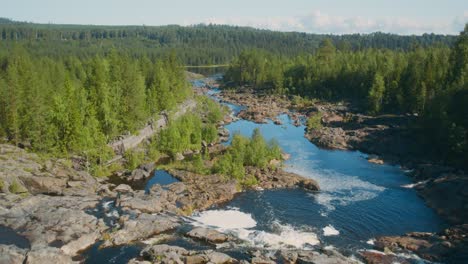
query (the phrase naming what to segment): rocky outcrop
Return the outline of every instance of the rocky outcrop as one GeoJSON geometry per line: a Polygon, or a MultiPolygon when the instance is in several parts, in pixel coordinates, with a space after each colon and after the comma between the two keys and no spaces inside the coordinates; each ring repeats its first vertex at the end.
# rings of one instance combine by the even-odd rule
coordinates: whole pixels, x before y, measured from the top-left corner
{"type": "Polygon", "coordinates": [[[193,229],[186,234],[189,237],[205,241],[214,244],[223,243],[229,240],[230,238],[228,235],[224,234],[212,229],[209,229],[201,227],[198,227],[193,229]]]}
{"type": "Polygon", "coordinates": [[[246,167],[246,174],[255,176],[258,182],[258,186],[264,189],[285,188],[302,188],[311,191],[317,191],[320,189],[318,184],[315,180],[308,178],[303,177],[294,173],[286,172],[281,169],[271,169],[267,168],[263,169],[252,167],[246,167]]]}
{"type": "Polygon", "coordinates": [[[202,210],[207,208],[214,204],[217,204],[231,200],[234,196],[234,195],[240,191],[235,180],[226,180],[220,175],[201,175],[190,172],[178,170],[171,170],[168,172],[184,184],[175,185],[177,190],[181,195],[177,199],[177,203],[182,210],[191,210],[195,209],[202,210]]]}
{"type": "Polygon", "coordinates": [[[98,202],[97,196],[87,198],[66,196],[62,197],[55,197],[40,195],[32,196],[19,200],[4,195],[0,196],[1,204],[4,210],[0,210],[0,224],[11,228],[29,240],[32,249],[41,248],[50,246],[59,248],[62,253],[71,256],[95,243],[96,240],[101,237],[101,232],[107,228],[104,223],[94,216],[86,213],[85,210],[96,206],[98,202]]]}
{"type": "Polygon", "coordinates": [[[359,252],[360,256],[365,260],[367,264],[392,264],[396,263],[405,264],[409,264],[410,262],[404,258],[398,256],[394,254],[386,254],[383,252],[381,252],[373,250],[367,250],[359,252]]]}
{"type": "Polygon", "coordinates": [[[375,246],[376,249],[384,251],[401,252],[411,252],[416,254],[422,258],[432,261],[447,263],[464,263],[463,260],[468,260],[468,224],[451,227],[438,234],[417,232],[409,233],[403,236],[380,237],[376,239],[375,246]]]}
{"type": "Polygon", "coordinates": [[[0,243],[0,263],[17,264],[23,264],[25,261],[27,251],[28,250],[19,248],[14,245],[1,245],[0,243]]]}
{"type": "Polygon", "coordinates": [[[98,185],[97,180],[84,171],[75,170],[68,161],[62,160],[55,160],[43,161],[37,155],[11,145],[4,144],[0,144],[0,188],[3,193],[18,193],[68,195],[72,195],[85,196],[89,194],[93,194],[98,185]]]}
{"type": "Polygon", "coordinates": [[[128,215],[122,216],[119,222],[123,223],[123,227],[119,230],[115,232],[109,234],[104,246],[114,246],[128,244],[135,241],[143,240],[162,233],[173,230],[180,225],[180,221],[178,218],[166,215],[155,215],[143,213],[134,219],[130,219],[128,215]]]}
{"type": "MultiPolygon", "coordinates": [[[[421,184],[417,184],[415,187],[419,193],[425,200],[428,205],[436,210],[438,214],[449,220],[452,224],[460,224],[468,222],[468,175],[448,173],[438,175],[438,177],[430,178],[421,181],[421,184]]],[[[419,179],[421,179],[421,175],[419,175],[419,179]]]]}
{"type": "Polygon", "coordinates": [[[56,263],[71,264],[73,263],[77,264],[78,262],[73,261],[70,255],[64,254],[60,249],[51,247],[43,247],[45,248],[36,249],[32,250],[27,253],[26,260],[26,264],[33,264],[56,263]]]}
{"type": "Polygon", "coordinates": [[[262,94],[257,94],[253,91],[249,90],[244,91],[235,93],[233,92],[224,92],[219,95],[222,99],[224,101],[232,103],[239,105],[246,106],[247,109],[242,110],[238,113],[238,117],[258,123],[266,123],[268,119],[272,120],[276,120],[276,123],[281,123],[275,118],[279,115],[285,113],[289,113],[289,109],[291,108],[291,102],[284,97],[280,97],[262,94]]]}
{"type": "Polygon", "coordinates": [[[146,247],[141,253],[141,256],[146,259],[160,263],[211,263],[218,264],[237,263],[237,261],[228,255],[222,253],[209,250],[205,251],[190,251],[185,249],[181,247],[173,246],[163,244],[161,245],[155,245],[146,247]]]}
{"type": "Polygon", "coordinates": [[[323,128],[310,130],[306,135],[309,140],[319,147],[329,149],[339,149],[343,150],[348,149],[348,139],[346,134],[344,130],[340,127],[324,127],[323,128]]]}

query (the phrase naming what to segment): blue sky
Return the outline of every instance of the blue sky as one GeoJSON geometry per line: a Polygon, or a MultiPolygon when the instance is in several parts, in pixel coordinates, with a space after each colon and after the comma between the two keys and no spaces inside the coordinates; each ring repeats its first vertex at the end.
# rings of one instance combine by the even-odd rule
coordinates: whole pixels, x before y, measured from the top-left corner
{"type": "Polygon", "coordinates": [[[447,34],[457,34],[468,20],[468,0],[425,0],[295,0],[280,1],[270,0],[194,0],[190,1],[172,0],[73,0],[0,0],[0,16],[18,20],[45,23],[125,25],[157,25],[174,24],[187,25],[203,23],[230,24],[285,31],[297,31],[319,33],[367,33],[379,31],[403,34],[421,34],[427,32],[431,32],[447,34]]]}

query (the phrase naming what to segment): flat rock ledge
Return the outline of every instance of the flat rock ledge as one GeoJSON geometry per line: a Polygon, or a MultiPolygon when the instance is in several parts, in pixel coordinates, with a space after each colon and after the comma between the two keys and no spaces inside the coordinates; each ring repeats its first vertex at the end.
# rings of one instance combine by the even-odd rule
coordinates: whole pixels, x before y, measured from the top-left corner
{"type": "MultiPolygon", "coordinates": [[[[445,263],[464,263],[468,258],[468,224],[459,225],[451,227],[437,234],[421,232],[415,232],[409,233],[403,236],[388,236],[378,237],[375,242],[375,249],[385,252],[406,253],[413,253],[426,260],[445,263]]],[[[367,254],[366,259],[370,258],[372,254],[367,254]]],[[[368,263],[376,263],[375,261],[371,261],[368,263]]]]}

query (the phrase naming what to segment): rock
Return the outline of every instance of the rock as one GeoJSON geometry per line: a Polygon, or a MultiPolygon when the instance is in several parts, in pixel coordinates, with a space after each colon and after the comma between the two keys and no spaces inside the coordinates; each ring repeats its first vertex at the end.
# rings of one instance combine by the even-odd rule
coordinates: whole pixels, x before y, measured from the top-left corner
{"type": "Polygon", "coordinates": [[[254,264],[275,264],[276,262],[268,258],[264,257],[254,257],[251,259],[251,263],[254,264]]]}
{"type": "Polygon", "coordinates": [[[287,153],[281,153],[281,156],[282,160],[286,160],[285,161],[290,159],[291,155],[287,153]]]}
{"type": "Polygon", "coordinates": [[[218,134],[221,137],[229,137],[230,133],[229,130],[223,127],[219,129],[218,134]]]}
{"type": "Polygon", "coordinates": [[[133,192],[133,190],[130,185],[125,184],[121,184],[119,185],[113,190],[114,192],[123,193],[129,193],[133,192]]]}
{"type": "Polygon", "coordinates": [[[185,158],[182,153],[176,153],[174,159],[177,161],[181,161],[185,159],[185,158]]]}
{"type": "Polygon", "coordinates": [[[375,155],[369,155],[368,159],[367,157],[368,162],[376,164],[383,165],[384,163],[384,161],[377,156],[375,155]]]}
{"type": "Polygon", "coordinates": [[[116,185],[113,184],[102,184],[97,188],[96,193],[101,196],[114,197],[116,194],[113,192],[111,190],[112,187],[116,185]]]}
{"type": "Polygon", "coordinates": [[[426,260],[447,263],[457,263],[463,259],[468,259],[468,224],[465,224],[451,227],[438,234],[415,232],[407,234],[403,236],[398,236],[378,237],[375,242],[375,248],[379,250],[390,250],[394,252],[411,252],[426,260]]]}
{"type": "Polygon", "coordinates": [[[177,246],[171,246],[163,244],[161,245],[153,245],[149,246],[142,250],[141,254],[145,259],[154,260],[164,263],[179,263],[183,264],[184,263],[182,259],[184,255],[188,255],[189,252],[185,249],[177,246]]]}
{"type": "Polygon", "coordinates": [[[301,188],[312,191],[319,191],[320,189],[318,184],[315,180],[311,179],[302,179],[298,184],[301,188]]]}
{"type": "Polygon", "coordinates": [[[324,127],[320,129],[314,129],[307,132],[306,137],[313,143],[320,147],[328,149],[340,149],[344,150],[348,148],[347,140],[347,136],[344,130],[340,127],[337,128],[333,127],[324,127]]]}
{"type": "Polygon", "coordinates": [[[19,248],[13,245],[1,245],[0,243],[0,263],[11,264],[23,264],[26,256],[27,250],[19,248]]]}
{"type": "Polygon", "coordinates": [[[203,264],[208,262],[208,260],[206,256],[200,255],[192,255],[194,256],[189,256],[185,257],[185,264],[203,264]]]}
{"type": "Polygon", "coordinates": [[[72,197],[66,196],[60,197],[38,195],[31,196],[20,201],[14,202],[11,207],[0,215],[0,224],[11,228],[21,235],[27,238],[31,244],[31,248],[40,248],[49,246],[51,244],[60,244],[69,254],[74,255],[77,251],[92,245],[101,232],[107,228],[104,223],[94,216],[84,212],[87,209],[96,207],[99,202],[97,196],[91,197],[72,197]]]}
{"type": "MultiPolygon", "coordinates": [[[[204,175],[202,176],[198,174],[190,172],[178,170],[167,171],[176,178],[183,182],[184,186],[184,192],[177,195],[176,202],[181,210],[185,210],[185,213],[191,213],[191,210],[196,209],[205,209],[213,205],[231,200],[238,191],[236,180],[225,180],[219,175],[204,175]]],[[[181,186],[179,183],[174,186],[181,186]]]]}
{"type": "Polygon", "coordinates": [[[87,248],[94,243],[101,237],[98,231],[93,233],[85,234],[77,239],[72,241],[65,245],[61,247],[61,249],[65,254],[73,256],[77,254],[78,252],[87,248]]]}
{"type": "Polygon", "coordinates": [[[278,167],[280,166],[282,162],[280,160],[274,159],[270,161],[269,164],[269,165],[274,167],[278,167]]]}
{"type": "Polygon", "coordinates": [[[215,230],[201,227],[198,227],[193,229],[189,232],[186,235],[192,238],[194,238],[206,241],[214,244],[221,243],[228,241],[229,237],[226,235],[215,230]]]}
{"type": "Polygon", "coordinates": [[[292,173],[286,172],[280,169],[274,170],[270,169],[266,169],[262,170],[254,167],[246,167],[246,175],[254,175],[257,179],[258,183],[258,187],[265,189],[280,188],[303,188],[307,190],[315,191],[319,190],[319,186],[317,182],[311,179],[305,178],[299,175],[292,173]]]}
{"type": "Polygon", "coordinates": [[[324,114],[321,121],[326,124],[331,123],[339,123],[344,121],[343,117],[332,112],[327,112],[329,113],[324,114]]]}
{"type": "Polygon", "coordinates": [[[174,229],[180,225],[179,219],[178,218],[166,215],[154,215],[142,213],[135,219],[125,219],[122,229],[119,230],[110,234],[110,238],[104,243],[104,246],[115,246],[127,244],[131,243],[131,242],[150,238],[151,237],[174,229]]]}
{"type": "Polygon", "coordinates": [[[212,252],[206,254],[209,259],[210,262],[216,264],[232,263],[235,261],[228,255],[223,253],[217,252],[212,252]]]}
{"type": "Polygon", "coordinates": [[[56,263],[66,264],[70,263],[78,263],[78,262],[73,262],[71,256],[64,254],[60,249],[56,248],[48,247],[44,247],[46,248],[35,249],[28,252],[27,257],[26,264],[33,264],[56,263]]]}
{"type": "Polygon", "coordinates": [[[371,264],[391,264],[396,263],[407,264],[411,263],[406,260],[393,254],[386,254],[381,252],[375,251],[365,250],[367,251],[362,251],[358,253],[365,259],[366,263],[371,264]]]}
{"type": "Polygon", "coordinates": [[[298,257],[298,253],[293,251],[288,251],[282,250],[280,253],[280,259],[281,259],[283,263],[289,264],[293,264],[296,263],[298,257]]]}
{"type": "Polygon", "coordinates": [[[277,119],[275,119],[274,122],[274,124],[278,125],[282,125],[283,124],[281,120],[277,119]]]}
{"type": "Polygon", "coordinates": [[[139,166],[139,168],[147,172],[148,173],[150,173],[154,171],[156,164],[153,162],[149,162],[151,163],[146,163],[139,166]]]}
{"type": "Polygon", "coordinates": [[[123,197],[118,201],[118,205],[122,207],[123,208],[128,208],[133,210],[137,210],[144,213],[158,213],[162,211],[163,207],[161,203],[158,199],[150,199],[150,197],[145,198],[143,199],[139,197],[125,196],[127,197],[123,197]]]}
{"type": "Polygon", "coordinates": [[[98,183],[94,178],[84,171],[78,171],[72,168],[67,160],[50,160],[43,162],[35,153],[29,153],[24,150],[14,146],[5,144],[0,144],[0,180],[3,184],[3,192],[41,194],[48,194],[61,195],[69,193],[75,195],[86,196],[89,194],[93,195],[98,183]],[[82,184],[77,183],[82,181],[82,184]]]}
{"type": "Polygon", "coordinates": [[[322,249],[322,252],[310,251],[302,250],[298,252],[298,256],[297,263],[310,263],[331,264],[355,264],[362,263],[354,259],[346,257],[337,251],[333,249],[322,249]]]}
{"type": "Polygon", "coordinates": [[[461,224],[466,223],[466,219],[468,219],[468,176],[461,174],[445,174],[435,178],[429,179],[426,183],[418,187],[417,189],[419,193],[425,200],[428,205],[436,210],[441,215],[451,222],[453,224],[461,224]]]}
{"type": "Polygon", "coordinates": [[[132,171],[131,175],[128,179],[128,180],[133,181],[141,181],[149,177],[149,172],[146,171],[142,169],[136,169],[132,171]]]}
{"type": "Polygon", "coordinates": [[[67,186],[67,180],[63,178],[47,177],[25,176],[21,176],[19,177],[24,184],[32,194],[38,194],[42,193],[47,194],[62,194],[62,192],[67,186]]]}
{"type": "Polygon", "coordinates": [[[139,260],[135,258],[133,259],[132,259],[126,264],[151,264],[153,263],[149,261],[139,260]]]}

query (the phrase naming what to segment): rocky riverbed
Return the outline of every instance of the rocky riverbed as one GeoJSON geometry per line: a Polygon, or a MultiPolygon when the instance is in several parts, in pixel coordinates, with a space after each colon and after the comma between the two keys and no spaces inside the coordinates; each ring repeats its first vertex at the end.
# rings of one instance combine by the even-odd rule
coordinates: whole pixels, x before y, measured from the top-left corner
{"type": "MultiPolygon", "coordinates": [[[[380,164],[386,163],[403,164],[408,170],[408,175],[413,178],[415,184],[410,184],[405,188],[415,188],[429,206],[435,209],[438,214],[442,216],[454,226],[438,234],[426,234],[410,233],[400,237],[380,237],[375,248],[382,252],[363,252],[361,255],[370,263],[391,263],[402,260],[397,257],[391,257],[383,252],[412,252],[423,258],[435,261],[450,262],[452,257],[468,250],[466,239],[468,232],[464,226],[468,220],[468,177],[461,171],[432,163],[424,159],[424,153],[417,147],[415,135],[408,132],[410,127],[417,117],[412,115],[386,115],[374,117],[361,114],[347,105],[322,102],[314,102],[310,105],[299,107],[283,97],[274,97],[270,95],[257,94],[247,90],[221,92],[220,96],[222,100],[248,107],[238,116],[259,123],[264,123],[268,119],[275,121],[276,116],[281,113],[286,113],[297,120],[319,114],[321,118],[321,128],[305,131],[305,137],[318,146],[327,149],[350,150],[357,150],[374,155],[369,155],[369,162],[380,164]],[[398,246],[400,241],[405,241],[402,246],[398,246]],[[451,236],[443,235],[450,232],[451,236]],[[417,241],[413,239],[416,235],[417,241]]],[[[465,255],[460,258],[468,259],[465,255]]]]}
{"type": "MultiPolygon", "coordinates": [[[[202,210],[231,199],[242,190],[237,182],[225,179],[219,175],[201,175],[179,170],[169,171],[180,181],[164,186],[156,184],[147,193],[143,190],[134,190],[131,186],[123,184],[117,185],[97,180],[84,171],[63,160],[45,160],[20,148],[5,144],[0,146],[0,176],[1,182],[0,205],[0,226],[11,233],[28,241],[27,246],[0,237],[0,263],[75,263],[83,251],[100,241],[102,247],[115,247],[137,243],[153,239],[156,242],[161,235],[186,237],[198,241],[204,241],[209,249],[201,250],[152,243],[141,251],[140,255],[129,263],[144,263],[150,261],[157,263],[238,263],[236,259],[215,249],[217,244],[228,242],[235,244],[229,236],[208,228],[191,228],[183,234],[179,228],[188,222],[185,216],[196,210],[202,210]]],[[[311,191],[320,189],[315,181],[281,170],[248,168],[249,173],[258,178],[258,188],[301,188],[311,191]]],[[[295,258],[324,258],[328,256],[318,252],[300,253],[290,253],[295,258]]],[[[267,260],[271,262],[272,256],[265,256],[257,252],[249,260],[256,263],[267,260]]],[[[136,170],[151,171],[154,166],[146,164],[136,170]]],[[[345,258],[336,252],[331,257],[345,258]]]]}

